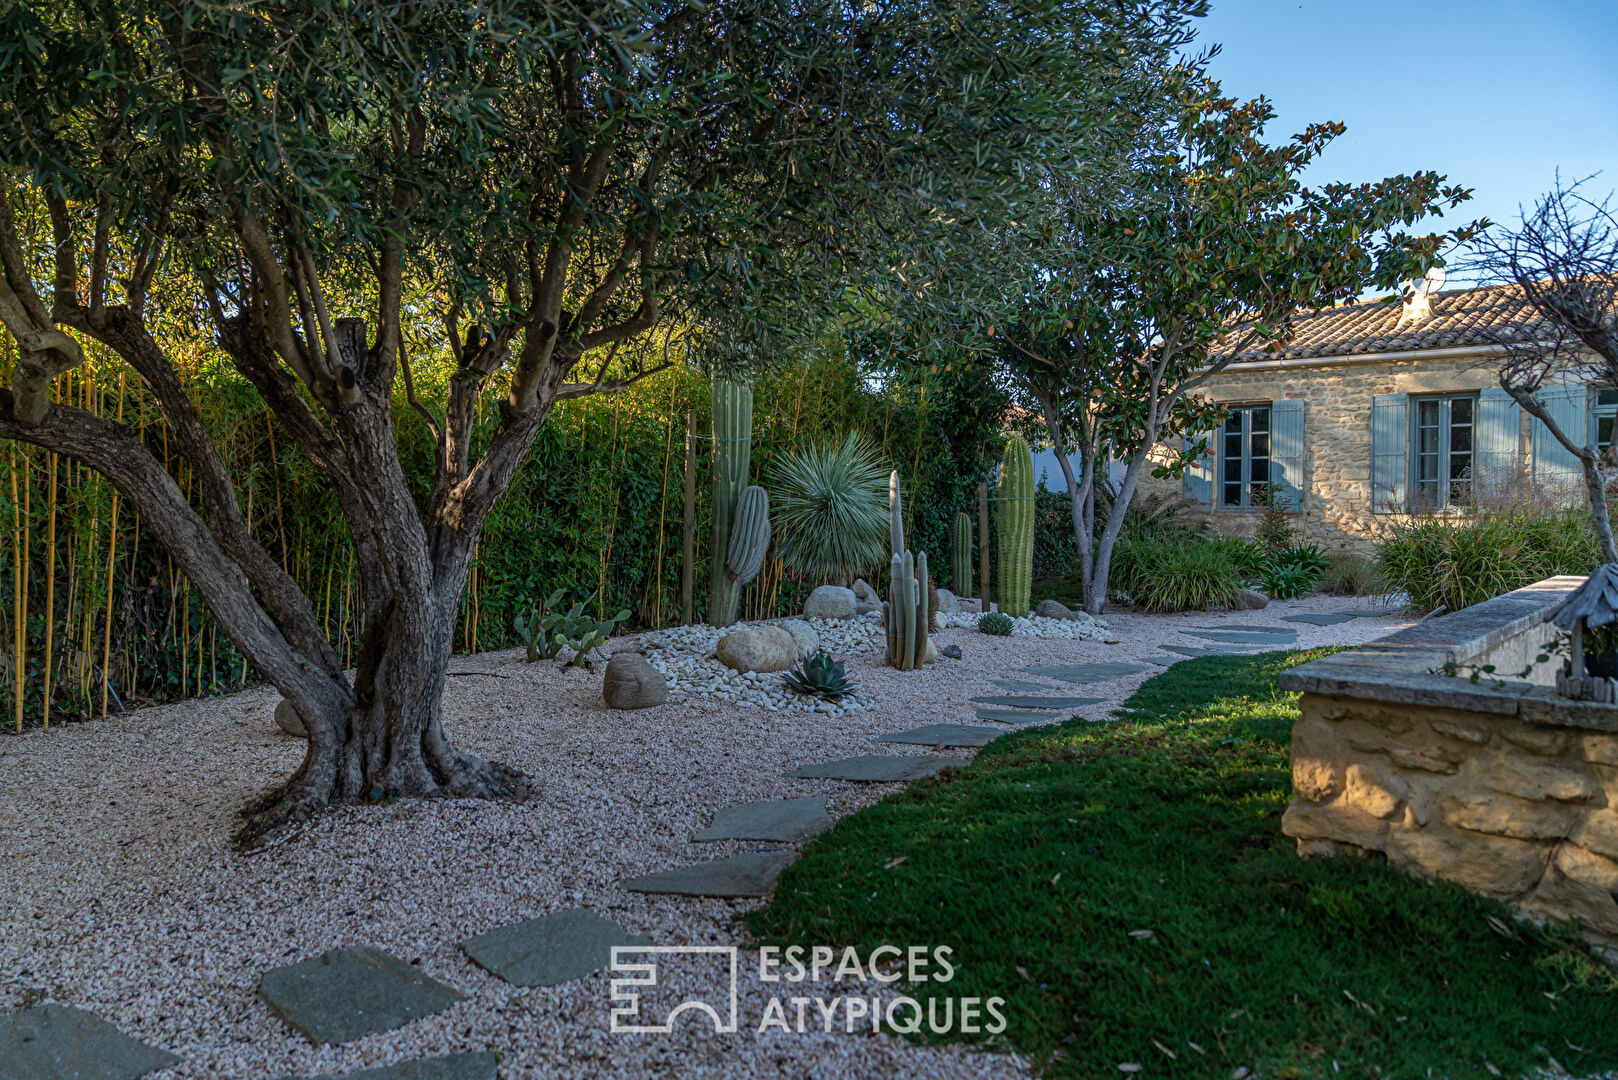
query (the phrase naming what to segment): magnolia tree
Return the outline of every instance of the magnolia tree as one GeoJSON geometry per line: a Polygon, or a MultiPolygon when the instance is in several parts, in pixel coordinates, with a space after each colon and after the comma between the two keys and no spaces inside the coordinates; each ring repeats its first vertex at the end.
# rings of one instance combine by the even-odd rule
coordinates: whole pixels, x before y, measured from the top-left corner
{"type": "Polygon", "coordinates": [[[1618,439],[1601,448],[1594,424],[1585,430],[1583,406],[1574,410],[1580,422],[1572,425],[1550,410],[1540,393],[1549,384],[1570,379],[1581,388],[1590,383],[1618,387],[1618,215],[1610,195],[1598,201],[1583,193],[1584,182],[1565,184],[1559,181],[1513,229],[1483,233],[1470,259],[1471,268],[1486,280],[1516,284],[1526,301],[1525,315],[1491,332],[1503,355],[1498,374],[1501,386],[1579,462],[1594,529],[1606,563],[1618,562],[1608,499],[1609,487],[1618,476],[1618,439]]]}
{"type": "Polygon", "coordinates": [[[1369,287],[1392,285],[1436,262],[1447,244],[1472,236],[1472,225],[1444,234],[1411,234],[1405,229],[1464,201],[1469,194],[1429,172],[1368,183],[1305,187],[1299,177],[1344,128],[1336,123],[1318,124],[1275,146],[1262,137],[1274,111],[1264,99],[1239,103],[1190,68],[1168,73],[1155,148],[1132,157],[1123,184],[1108,196],[1050,188],[1053,205],[1037,233],[1010,231],[998,241],[1022,261],[1022,275],[999,293],[970,293],[967,318],[981,328],[979,339],[956,342],[1000,367],[1042,415],[1071,498],[1086,611],[1099,612],[1106,599],[1113,550],[1144,472],[1178,474],[1206,450],[1205,432],[1219,413],[1197,394],[1240,353],[1281,347],[1297,312],[1353,299],[1369,287]],[[1101,497],[1113,461],[1123,468],[1109,501],[1101,497]]]}
{"type": "Polygon", "coordinates": [[[587,7],[509,0],[372,5],[339,0],[45,3],[0,9],[0,37],[11,43],[0,82],[0,317],[20,352],[0,401],[0,435],[68,455],[107,476],[183,569],[232,641],[304,718],[310,737],[301,768],[247,811],[243,840],[335,801],[390,795],[527,797],[530,779],[458,749],[445,738],[441,702],[456,615],[478,533],[558,401],[625,388],[667,365],[657,334],[697,323],[715,352],[744,357],[777,350],[816,305],[869,265],[869,234],[904,244],[907,223],[965,209],[991,220],[1018,204],[1035,177],[1074,166],[1093,127],[1091,71],[1185,16],[1176,1],[957,6],[928,0],[853,6],[815,0],[611,0],[587,7]],[[322,631],[311,602],[245,525],[232,474],[181,376],[199,338],[245,378],[333,492],[354,547],[363,617],[353,675],[322,631]],[[137,429],[53,399],[53,381],[82,362],[91,341],[126,363],[158,402],[176,455],[198,478],[195,509],[137,429]],[[395,406],[416,409],[435,439],[436,465],[424,500],[412,496],[396,445],[395,406]],[[445,353],[455,368],[442,402],[415,395],[410,351],[445,353]],[[477,424],[479,400],[499,401],[493,424],[477,424]]]}

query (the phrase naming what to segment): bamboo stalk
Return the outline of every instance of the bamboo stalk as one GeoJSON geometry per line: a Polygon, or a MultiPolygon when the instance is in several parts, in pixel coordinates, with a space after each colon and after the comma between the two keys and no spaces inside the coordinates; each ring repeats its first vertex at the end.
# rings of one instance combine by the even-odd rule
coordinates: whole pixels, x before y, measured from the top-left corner
{"type": "Polygon", "coordinates": [[[44,730],[49,731],[52,692],[55,597],[56,537],[58,490],[58,456],[52,452],[48,457],[50,476],[48,488],[47,565],[47,587],[43,670],[42,719],[44,730]]]}
{"type": "Polygon", "coordinates": [[[687,411],[682,548],[681,597],[681,613],[682,625],[691,625],[694,616],[693,603],[695,568],[695,498],[696,412],[694,408],[687,411]]]}
{"type": "Polygon", "coordinates": [[[14,443],[8,450],[10,492],[13,511],[14,583],[14,659],[15,663],[14,700],[15,728],[21,734],[23,723],[25,662],[25,627],[23,617],[23,591],[22,518],[17,479],[16,449],[14,443]]]}
{"type": "MultiPolygon", "coordinates": [[[[119,493],[114,489],[112,496],[110,519],[110,531],[106,578],[106,603],[103,633],[101,709],[103,719],[108,715],[108,701],[110,685],[110,653],[113,610],[113,588],[117,549],[117,534],[119,503],[119,493]]],[[[119,399],[115,418],[121,423],[123,419],[126,382],[126,373],[120,370],[119,383],[119,399]]]]}

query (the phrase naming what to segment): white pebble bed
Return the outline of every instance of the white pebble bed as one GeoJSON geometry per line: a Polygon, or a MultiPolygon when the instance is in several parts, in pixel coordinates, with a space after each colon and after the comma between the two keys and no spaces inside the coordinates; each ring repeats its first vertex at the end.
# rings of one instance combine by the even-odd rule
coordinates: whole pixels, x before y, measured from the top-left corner
{"type": "MultiPolygon", "coordinates": [[[[1059,619],[1031,615],[1014,619],[1010,636],[1065,640],[1100,640],[1107,637],[1110,631],[1106,624],[1082,612],[1076,612],[1073,619],[1059,619]]],[[[975,630],[983,614],[975,613],[942,615],[946,628],[975,630]]]]}
{"type": "MultiPolygon", "coordinates": [[[[759,848],[751,843],[693,844],[689,838],[732,802],[822,795],[836,817],[870,805],[898,786],[785,778],[794,767],[861,754],[928,754],[932,749],[872,742],[873,737],[935,722],[975,722],[971,696],[1001,694],[989,678],[1024,678],[1027,665],[1162,658],[1159,644],[1207,645],[1182,631],[1225,624],[1271,624],[1298,630],[1298,647],[1368,642],[1410,621],[1393,615],[1325,627],[1280,622],[1281,614],[1367,607],[1366,599],[1316,597],[1228,615],[1106,615],[1110,641],[1004,636],[947,628],[937,638],[964,653],[909,673],[882,666],[879,646],[846,653],[848,674],[871,707],[828,716],[692,695],[641,711],[613,712],[600,702],[601,672],[525,663],[519,650],[458,659],[454,671],[504,675],[450,678],[445,704],[446,733],[463,748],[522,768],[541,782],[541,796],[521,805],[472,801],[340,807],[250,855],[233,852],[228,840],[242,804],[298,766],[302,743],[276,731],[269,688],[0,740],[0,1011],[48,1000],[92,1010],[131,1035],[179,1055],[181,1066],[151,1074],[152,1080],[259,1080],[291,1074],[335,1074],[461,1050],[498,1050],[501,1080],[561,1077],[1028,1077],[1028,1063],[999,1046],[921,1046],[890,1034],[756,1031],[763,1001],[780,988],[758,981],[756,952],[742,952],[741,1033],[722,1035],[682,1022],[672,1035],[613,1035],[606,972],[550,989],[517,989],[474,966],[456,947],[462,938],[551,912],[583,905],[661,944],[749,944],[738,916],[761,902],[634,895],[616,888],[626,878],[759,848]],[[340,1046],[316,1047],[284,1026],[256,995],[260,974],[349,943],[382,947],[469,996],[439,1014],[340,1046]]],[[[1161,665],[1132,676],[1081,687],[1052,683],[1052,691],[1104,699],[1078,713],[1102,720],[1161,665]]]]}
{"type": "MultiPolygon", "coordinates": [[[[833,702],[794,692],[784,684],[782,672],[736,672],[715,658],[717,644],[726,634],[766,623],[746,623],[720,629],[703,624],[647,632],[637,640],[651,664],[667,677],[670,694],[710,696],[722,702],[756,705],[769,711],[793,710],[834,715],[871,708],[871,702],[856,692],[833,702]]],[[[804,619],[819,637],[819,650],[845,663],[852,656],[876,651],[879,659],[885,644],[880,613],[870,613],[852,620],[804,619]]]]}

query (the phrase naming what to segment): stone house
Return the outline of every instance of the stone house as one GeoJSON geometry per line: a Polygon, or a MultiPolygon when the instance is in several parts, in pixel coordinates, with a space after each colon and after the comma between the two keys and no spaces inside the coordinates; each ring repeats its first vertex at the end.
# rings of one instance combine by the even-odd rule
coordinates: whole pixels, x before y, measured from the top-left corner
{"type": "MultiPolygon", "coordinates": [[[[1248,533],[1266,499],[1297,515],[1305,538],[1330,550],[1365,552],[1390,523],[1421,513],[1457,513],[1474,507],[1532,502],[1563,506],[1583,498],[1579,462],[1498,386],[1496,371],[1502,350],[1491,333],[1529,321],[1526,303],[1515,285],[1422,294],[1401,303],[1363,301],[1299,316],[1292,339],[1274,352],[1245,352],[1211,380],[1203,395],[1229,407],[1219,430],[1207,433],[1208,452],[1181,480],[1147,480],[1144,494],[1180,493],[1213,528],[1223,532],[1248,533]]],[[[1571,383],[1546,387],[1539,395],[1564,431],[1586,431],[1603,446],[1611,439],[1618,390],[1571,383]]]]}

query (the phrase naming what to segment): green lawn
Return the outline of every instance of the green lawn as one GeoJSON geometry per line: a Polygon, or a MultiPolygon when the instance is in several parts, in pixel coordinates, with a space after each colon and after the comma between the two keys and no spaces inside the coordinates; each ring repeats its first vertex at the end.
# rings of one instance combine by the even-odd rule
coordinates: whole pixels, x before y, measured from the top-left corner
{"type": "Polygon", "coordinates": [[[924,782],[838,823],[781,877],[773,905],[747,917],[760,942],[787,945],[950,945],[959,971],[951,983],[917,984],[914,993],[1007,998],[1007,1041],[1058,1076],[1120,1077],[1119,1065],[1139,1064],[1141,1076],[1230,1078],[1241,1067],[1258,1077],[1514,1077],[1554,1059],[1576,1074],[1618,1066],[1618,981],[1567,933],[1539,930],[1514,921],[1504,908],[1447,885],[1425,885],[1366,859],[1299,859],[1279,823],[1290,793],[1287,745],[1297,706],[1274,682],[1277,672],[1320,652],[1187,660],[1150,681],[1130,700],[1131,720],[1107,725],[1079,721],[1007,735],[986,748],[970,768],[924,782]]]}

